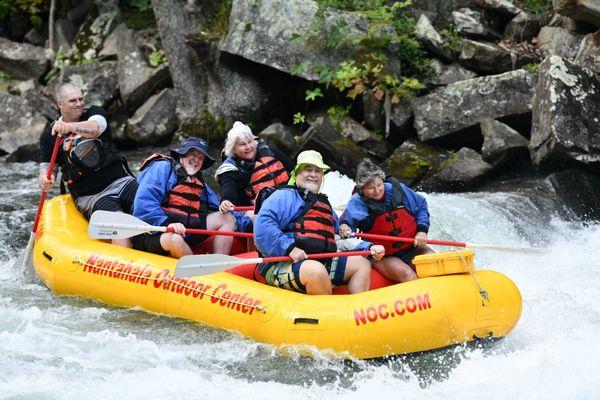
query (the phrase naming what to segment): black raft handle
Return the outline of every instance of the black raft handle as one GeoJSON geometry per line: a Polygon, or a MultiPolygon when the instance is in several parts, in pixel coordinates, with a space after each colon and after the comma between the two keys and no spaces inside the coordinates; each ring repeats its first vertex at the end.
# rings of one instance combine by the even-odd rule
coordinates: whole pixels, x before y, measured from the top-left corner
{"type": "Polygon", "coordinates": [[[318,319],[310,318],[295,318],[294,320],[294,324],[306,323],[307,324],[317,324],[318,326],[319,321],[318,319]]]}

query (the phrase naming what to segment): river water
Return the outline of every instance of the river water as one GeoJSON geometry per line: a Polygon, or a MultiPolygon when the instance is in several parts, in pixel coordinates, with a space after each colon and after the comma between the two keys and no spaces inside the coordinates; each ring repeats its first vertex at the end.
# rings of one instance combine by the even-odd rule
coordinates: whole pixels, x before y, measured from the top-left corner
{"type": "MultiPolygon", "coordinates": [[[[299,356],[293,349],[283,352],[273,347],[248,340],[235,333],[221,331],[183,320],[153,315],[137,309],[119,309],[86,299],[53,296],[40,282],[28,283],[14,263],[27,243],[39,195],[36,185],[36,164],[26,163],[0,166],[0,305],[0,399],[156,399],[174,398],[293,399],[370,398],[447,399],[599,399],[600,388],[600,225],[571,221],[560,207],[542,207],[525,194],[498,193],[427,194],[432,220],[431,238],[506,245],[540,246],[549,249],[544,255],[477,251],[475,265],[500,271],[515,281],[523,296],[523,313],[514,331],[502,341],[481,346],[465,345],[422,354],[377,361],[342,361],[316,351],[312,357],[299,356]]],[[[331,194],[332,204],[343,204],[352,185],[349,180],[333,176],[327,180],[326,191],[331,194]]]]}

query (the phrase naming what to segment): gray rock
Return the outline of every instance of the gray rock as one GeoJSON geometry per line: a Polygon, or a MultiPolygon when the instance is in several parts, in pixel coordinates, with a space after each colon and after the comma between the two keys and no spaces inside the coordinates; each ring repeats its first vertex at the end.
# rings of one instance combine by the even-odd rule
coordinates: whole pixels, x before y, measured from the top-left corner
{"type": "Polygon", "coordinates": [[[49,121],[55,120],[59,115],[58,109],[54,100],[43,93],[38,87],[34,87],[26,90],[21,93],[21,97],[25,100],[36,113],[44,117],[49,121]]]}
{"type": "Polygon", "coordinates": [[[164,64],[152,69],[146,62],[141,51],[134,42],[133,31],[120,26],[117,40],[119,55],[117,70],[119,90],[124,103],[128,110],[134,110],[140,105],[144,103],[149,96],[162,89],[168,87],[171,83],[168,66],[164,64]]]}
{"type": "Polygon", "coordinates": [[[572,60],[577,53],[581,37],[577,35],[572,34],[568,31],[562,28],[545,26],[540,31],[538,37],[538,47],[545,56],[554,55],[572,60]]]}
{"type": "Polygon", "coordinates": [[[463,35],[469,36],[474,38],[492,40],[498,39],[500,35],[492,29],[486,21],[482,13],[478,11],[467,8],[463,8],[459,10],[452,12],[453,21],[459,33],[463,35]]]}
{"type": "Polygon", "coordinates": [[[76,5],[67,12],[67,16],[68,20],[77,25],[81,24],[85,19],[91,10],[93,3],[88,0],[82,0],[84,1],[79,1],[76,5]]]}
{"type": "Polygon", "coordinates": [[[35,46],[41,46],[41,47],[45,46],[45,42],[48,38],[47,32],[41,32],[36,28],[31,28],[26,34],[24,37],[24,41],[31,44],[35,46]]]}
{"type": "Polygon", "coordinates": [[[176,107],[176,100],[173,89],[165,89],[155,95],[150,97],[135,113],[128,121],[125,131],[125,136],[134,143],[144,146],[155,145],[161,143],[168,143],[171,139],[177,127],[177,120],[175,111],[176,107]]]}
{"type": "Polygon", "coordinates": [[[169,61],[169,66],[173,79],[173,84],[177,93],[178,103],[178,115],[182,118],[190,118],[199,110],[206,107],[207,100],[206,96],[207,84],[203,74],[198,74],[198,60],[195,53],[190,46],[186,45],[186,38],[194,33],[199,22],[193,18],[193,14],[186,10],[186,5],[191,2],[183,0],[164,1],[160,0],[152,0],[152,7],[155,14],[163,48],[169,61]]]}
{"type": "Polygon", "coordinates": [[[117,59],[118,55],[118,49],[117,45],[118,35],[118,31],[115,29],[107,36],[102,45],[101,49],[98,54],[99,58],[110,59],[117,59]]]}
{"type": "Polygon", "coordinates": [[[438,166],[449,158],[449,154],[415,140],[407,140],[394,150],[393,154],[384,161],[381,166],[387,172],[409,186],[415,185],[434,168],[438,166]]]}
{"type": "Polygon", "coordinates": [[[433,59],[430,63],[430,67],[434,73],[435,76],[427,81],[425,82],[431,86],[445,86],[449,84],[473,78],[477,76],[476,73],[465,68],[458,63],[454,63],[447,65],[437,60],[433,59]]]}
{"type": "Polygon", "coordinates": [[[482,5],[484,9],[492,11],[495,13],[506,16],[515,16],[521,12],[522,10],[518,7],[513,4],[513,2],[506,0],[483,0],[482,5]]]}
{"type": "Polygon", "coordinates": [[[25,43],[21,43],[13,42],[7,39],[0,37],[0,69],[10,73],[12,77],[25,80],[32,78],[39,79],[45,72],[47,68],[48,62],[44,48],[35,46],[25,43]]]}
{"type": "Polygon", "coordinates": [[[598,1],[590,0],[553,0],[553,7],[555,12],[572,18],[575,20],[580,21],[600,27],[600,4],[598,1]]]}
{"type": "Polygon", "coordinates": [[[472,5],[473,0],[414,0],[413,5],[416,15],[425,14],[437,28],[444,27],[448,25],[452,20],[451,14],[454,10],[472,5]]]}
{"type": "Polygon", "coordinates": [[[446,136],[451,133],[477,124],[487,119],[527,113],[531,110],[531,103],[536,80],[536,76],[523,70],[518,70],[498,75],[481,77],[455,83],[435,90],[429,95],[412,99],[411,101],[415,116],[414,125],[421,141],[426,141],[446,136]]]}
{"type": "Polygon", "coordinates": [[[74,42],[74,49],[88,59],[96,58],[107,36],[116,29],[117,25],[121,18],[121,13],[117,10],[100,14],[96,19],[89,18],[81,25],[74,42]]]}
{"type": "Polygon", "coordinates": [[[430,190],[453,191],[459,191],[471,188],[483,179],[492,169],[491,165],[482,160],[481,155],[474,150],[465,147],[461,149],[453,155],[445,162],[438,166],[435,171],[423,181],[421,186],[425,189],[430,190]]]}
{"type": "Polygon", "coordinates": [[[293,132],[294,132],[292,128],[281,123],[275,123],[270,125],[258,134],[259,137],[267,141],[267,142],[275,144],[276,146],[286,154],[290,154],[293,152],[296,145],[296,141],[293,132]]]}
{"type": "Polygon", "coordinates": [[[0,132],[0,153],[5,154],[9,154],[17,151],[21,147],[33,144],[37,144],[40,136],[47,123],[46,119],[42,116],[36,113],[29,103],[23,98],[6,93],[0,93],[0,104],[2,104],[2,109],[0,113],[0,125],[2,129],[0,132]]]}
{"type": "Polygon", "coordinates": [[[264,87],[250,74],[243,67],[239,67],[222,60],[213,68],[207,69],[208,91],[207,95],[208,101],[208,111],[212,114],[221,118],[225,121],[226,125],[232,125],[236,120],[240,120],[244,121],[253,118],[260,119],[265,112],[265,108],[268,100],[268,95],[264,87]]]}
{"type": "MultiPolygon", "coordinates": [[[[331,49],[324,46],[322,33],[318,33],[308,44],[302,39],[292,40],[295,35],[306,35],[315,25],[319,25],[316,14],[318,9],[317,3],[312,0],[234,0],[232,4],[229,31],[221,50],[287,73],[291,72],[294,67],[308,61],[312,67],[298,73],[300,77],[310,80],[318,80],[319,76],[314,68],[318,65],[326,65],[333,67],[352,55],[352,49],[348,48],[331,49]]],[[[368,20],[363,14],[347,12],[329,8],[323,14],[325,29],[344,22],[348,34],[365,34],[368,30],[368,20]]]]}
{"type": "Polygon", "coordinates": [[[480,126],[484,140],[481,151],[483,160],[497,167],[505,165],[518,158],[522,158],[528,156],[528,142],[526,138],[521,135],[515,130],[508,126],[496,120],[490,119],[481,122],[480,126]]]}
{"type": "Polygon", "coordinates": [[[293,154],[291,158],[295,159],[298,153],[302,151],[311,149],[319,151],[322,155],[326,163],[331,166],[333,170],[338,170],[349,176],[354,176],[356,166],[361,159],[368,156],[367,151],[359,146],[350,139],[346,138],[339,133],[327,118],[321,117],[317,117],[306,132],[302,136],[301,143],[293,154]]]}
{"type": "Polygon", "coordinates": [[[361,94],[363,109],[363,114],[364,122],[365,126],[370,129],[374,129],[383,130],[385,125],[385,119],[384,102],[376,99],[370,91],[366,91],[361,94]]]}
{"type": "Polygon", "coordinates": [[[585,36],[581,43],[574,61],[577,64],[589,69],[593,70],[598,73],[600,73],[600,32],[595,32],[585,36]]]}
{"type": "Polygon", "coordinates": [[[55,21],[54,29],[55,33],[54,36],[54,50],[56,51],[60,49],[64,52],[70,49],[76,34],[76,29],[72,22],[67,19],[62,18],[55,21]]]}
{"type": "Polygon", "coordinates": [[[457,57],[448,46],[446,46],[442,37],[435,29],[426,15],[421,15],[415,27],[415,36],[424,46],[428,50],[433,54],[438,56],[447,61],[452,61],[457,57]]]}
{"type": "Polygon", "coordinates": [[[392,105],[391,120],[396,129],[401,130],[408,128],[409,123],[414,114],[412,106],[410,101],[404,101],[397,104],[392,105]]]}
{"type": "Polygon", "coordinates": [[[532,13],[525,11],[518,14],[509,22],[504,31],[504,38],[518,42],[529,41],[539,33],[541,26],[541,22],[539,17],[532,13]]]}
{"type": "Polygon", "coordinates": [[[486,43],[463,39],[462,41],[463,45],[459,60],[463,65],[470,69],[487,73],[499,73],[517,69],[526,64],[537,61],[531,55],[527,54],[520,55],[515,52],[508,51],[504,48],[492,43],[486,43]]]}
{"type": "Polygon", "coordinates": [[[530,144],[530,151],[534,165],[545,167],[558,167],[562,164],[576,162],[585,164],[598,165],[600,160],[600,75],[590,70],[578,66],[558,56],[551,56],[540,65],[539,78],[535,91],[532,114],[532,130],[530,144]]]}
{"type": "Polygon", "coordinates": [[[341,130],[341,134],[346,138],[350,139],[355,143],[364,148],[371,154],[377,157],[384,157],[389,154],[391,150],[388,146],[387,142],[378,138],[367,129],[350,117],[344,117],[339,122],[341,130]]]}
{"type": "Polygon", "coordinates": [[[552,188],[556,194],[564,203],[569,208],[580,218],[584,220],[600,220],[600,178],[585,171],[577,169],[571,169],[550,174],[545,180],[552,188]]]}

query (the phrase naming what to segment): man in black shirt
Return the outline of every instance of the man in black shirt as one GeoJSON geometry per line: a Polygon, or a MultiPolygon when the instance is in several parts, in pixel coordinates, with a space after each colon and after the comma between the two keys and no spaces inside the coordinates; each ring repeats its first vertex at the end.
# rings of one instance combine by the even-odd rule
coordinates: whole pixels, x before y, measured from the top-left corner
{"type": "MultiPolygon", "coordinates": [[[[41,160],[39,182],[41,189],[47,191],[55,182],[54,170],[50,180],[46,177],[53,148],[58,135],[64,136],[64,140],[57,156],[57,163],[60,167],[63,179],[79,211],[88,219],[95,210],[130,212],[137,187],[136,180],[129,172],[125,161],[112,142],[111,132],[106,119],[105,112],[101,107],[95,106],[85,109],[81,90],[70,82],[60,86],[56,93],[56,102],[61,115],[56,121],[44,130],[40,138],[41,160]]],[[[130,239],[115,239],[112,243],[131,248],[130,239]]]]}

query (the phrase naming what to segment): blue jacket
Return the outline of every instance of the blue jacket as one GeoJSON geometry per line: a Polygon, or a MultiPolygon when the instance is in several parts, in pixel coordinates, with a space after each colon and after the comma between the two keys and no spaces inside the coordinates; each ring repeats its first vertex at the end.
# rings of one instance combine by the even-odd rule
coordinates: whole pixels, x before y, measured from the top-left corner
{"type": "MultiPolygon", "coordinates": [[[[254,237],[255,245],[262,255],[266,257],[287,255],[295,246],[294,234],[290,231],[292,227],[292,222],[301,215],[305,205],[305,202],[300,195],[297,190],[290,188],[283,188],[275,191],[263,202],[259,212],[254,221],[254,237]]],[[[363,241],[354,250],[358,251],[367,250],[372,246],[372,243],[363,241]]],[[[337,216],[332,209],[334,220],[334,230],[337,232],[339,225],[337,216]]]]}
{"type": "MultiPolygon", "coordinates": [[[[430,217],[427,203],[425,198],[400,182],[401,189],[405,192],[402,200],[402,204],[408,213],[415,217],[418,231],[427,233],[430,225],[430,217]]],[[[361,223],[369,218],[369,213],[366,205],[359,194],[355,193],[351,198],[344,212],[340,218],[340,222],[348,225],[354,231],[361,223]]],[[[384,203],[388,207],[391,203],[393,194],[393,187],[391,183],[385,181],[384,185],[386,193],[384,203]]]]}

